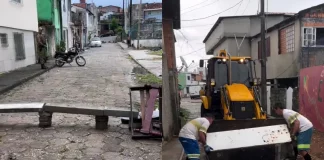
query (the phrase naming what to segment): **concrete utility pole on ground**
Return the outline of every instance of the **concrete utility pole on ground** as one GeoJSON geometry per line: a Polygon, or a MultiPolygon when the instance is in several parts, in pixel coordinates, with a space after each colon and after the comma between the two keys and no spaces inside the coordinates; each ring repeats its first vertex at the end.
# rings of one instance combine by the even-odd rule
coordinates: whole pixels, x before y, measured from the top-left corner
{"type": "Polygon", "coordinates": [[[266,50],[265,33],[265,19],[264,4],[264,0],[261,0],[261,10],[260,14],[261,22],[261,104],[264,111],[268,110],[267,109],[267,81],[266,62],[266,50]]]}
{"type": "Polygon", "coordinates": [[[141,29],[141,21],[142,15],[141,17],[142,13],[142,0],[140,0],[139,9],[139,13],[138,11],[139,15],[138,22],[138,26],[137,41],[137,49],[141,48],[139,46],[140,35],[141,29]]]}

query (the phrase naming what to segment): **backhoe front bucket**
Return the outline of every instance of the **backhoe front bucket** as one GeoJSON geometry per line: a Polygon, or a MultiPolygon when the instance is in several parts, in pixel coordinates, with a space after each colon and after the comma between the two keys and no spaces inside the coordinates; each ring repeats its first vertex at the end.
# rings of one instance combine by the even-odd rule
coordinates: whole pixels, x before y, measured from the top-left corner
{"type": "Polygon", "coordinates": [[[290,142],[291,142],[290,134],[284,119],[269,119],[265,120],[217,120],[212,123],[209,128],[207,132],[207,144],[215,150],[211,152],[208,155],[209,160],[275,160],[280,157],[280,158],[285,157],[284,158],[293,156],[292,147],[290,142]],[[282,150],[278,150],[279,147],[282,150]]]}

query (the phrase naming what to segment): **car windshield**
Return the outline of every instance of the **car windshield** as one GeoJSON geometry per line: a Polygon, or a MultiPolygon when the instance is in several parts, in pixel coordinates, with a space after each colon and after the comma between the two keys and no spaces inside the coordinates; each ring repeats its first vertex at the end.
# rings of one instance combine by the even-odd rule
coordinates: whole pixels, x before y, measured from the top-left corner
{"type": "Polygon", "coordinates": [[[100,41],[100,38],[98,37],[94,37],[94,39],[93,37],[91,41],[100,41]]]}

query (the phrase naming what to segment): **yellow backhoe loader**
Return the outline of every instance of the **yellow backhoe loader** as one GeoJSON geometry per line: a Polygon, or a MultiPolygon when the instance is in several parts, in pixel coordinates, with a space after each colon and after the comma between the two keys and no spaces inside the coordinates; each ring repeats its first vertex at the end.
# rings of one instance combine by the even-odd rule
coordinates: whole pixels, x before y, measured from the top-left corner
{"type": "Polygon", "coordinates": [[[236,57],[232,56],[224,50],[221,50],[218,55],[206,60],[200,60],[200,67],[206,67],[207,71],[205,91],[200,95],[202,101],[201,110],[201,117],[207,113],[215,115],[216,119],[214,123],[209,128],[207,132],[207,144],[215,149],[206,157],[212,160],[278,160],[289,158],[293,156],[290,134],[284,119],[270,118],[262,108],[260,101],[259,86],[255,71],[255,62],[249,57],[236,57]]]}

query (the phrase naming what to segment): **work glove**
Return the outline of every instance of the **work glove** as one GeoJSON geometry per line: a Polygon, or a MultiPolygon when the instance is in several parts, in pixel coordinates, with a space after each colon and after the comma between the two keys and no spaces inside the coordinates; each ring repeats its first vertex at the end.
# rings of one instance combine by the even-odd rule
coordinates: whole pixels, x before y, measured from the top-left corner
{"type": "Polygon", "coordinates": [[[205,145],[204,148],[206,153],[208,153],[213,150],[213,148],[207,145],[205,145]]]}

